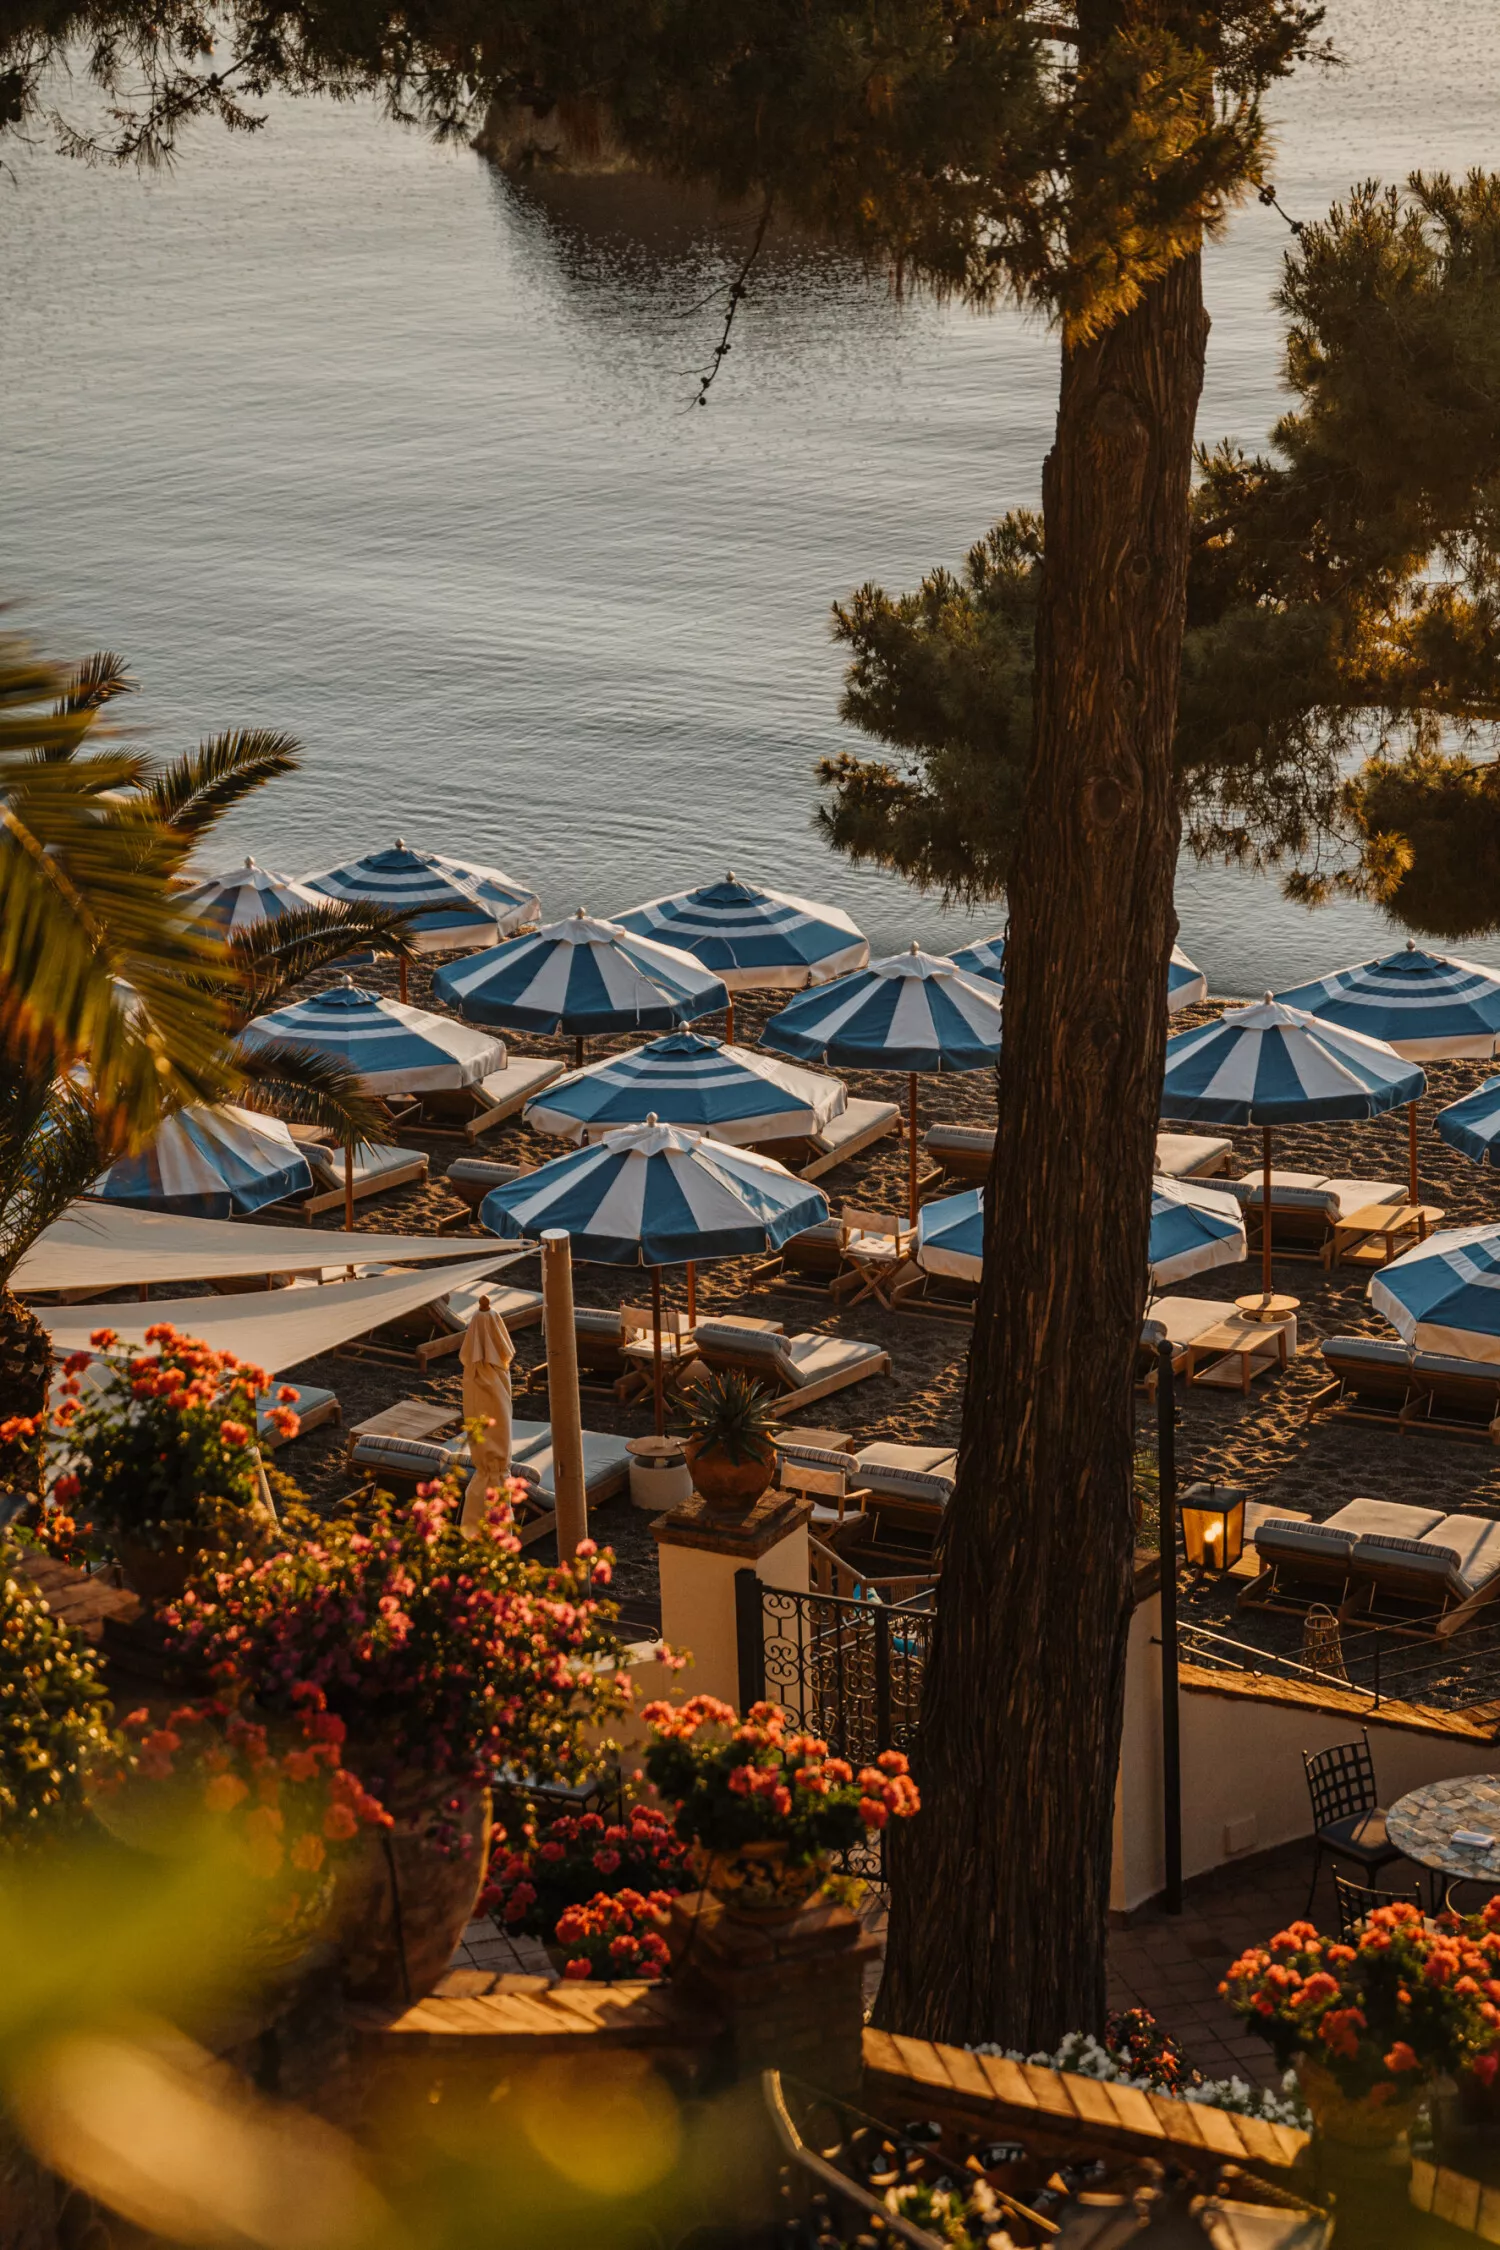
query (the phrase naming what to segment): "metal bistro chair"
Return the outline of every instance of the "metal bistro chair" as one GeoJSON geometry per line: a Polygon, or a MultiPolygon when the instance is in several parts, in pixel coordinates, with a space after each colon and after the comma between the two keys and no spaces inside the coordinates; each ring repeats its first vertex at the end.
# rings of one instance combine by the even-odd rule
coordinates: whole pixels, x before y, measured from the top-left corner
{"type": "Polygon", "coordinates": [[[1307,1911],[1311,1913],[1324,1851],[1353,1860],[1366,1875],[1374,1878],[1383,1867],[1404,1856],[1387,1837],[1385,1811],[1379,1805],[1367,1729],[1358,1741],[1337,1745],[1316,1754],[1302,1754],[1312,1806],[1316,1853],[1307,1911]]]}
{"type": "Polygon", "coordinates": [[[1400,1903],[1421,1907],[1420,1888],[1392,1890],[1352,1882],[1334,1869],[1333,1879],[1341,1940],[1351,1944],[1368,1916],[1379,1907],[1400,1903]]]}

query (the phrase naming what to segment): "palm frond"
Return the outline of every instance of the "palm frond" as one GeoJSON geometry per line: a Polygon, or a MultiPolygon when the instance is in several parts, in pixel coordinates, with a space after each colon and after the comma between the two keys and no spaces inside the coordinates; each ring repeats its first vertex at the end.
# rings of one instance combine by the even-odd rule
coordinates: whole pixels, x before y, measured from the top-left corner
{"type": "Polygon", "coordinates": [[[124,658],[112,651],[100,651],[82,660],[68,676],[66,685],[58,699],[54,715],[60,719],[73,719],[85,714],[91,716],[117,697],[135,690],[137,683],[126,671],[124,658]]]}
{"type": "Polygon", "coordinates": [[[247,1050],[237,1045],[232,1051],[234,1066],[244,1081],[235,1098],[245,1107],[273,1112],[289,1120],[332,1132],[342,1145],[389,1144],[392,1135],[383,1106],[364,1092],[360,1076],[346,1065],[313,1050],[284,1043],[247,1050]]]}
{"type": "Polygon", "coordinates": [[[298,770],[302,755],[300,742],[288,733],[266,729],[239,729],[222,732],[151,776],[142,793],[145,805],[157,820],[191,842],[213,828],[226,813],[271,780],[298,770]]]}
{"type": "Polygon", "coordinates": [[[300,908],[250,926],[232,937],[227,949],[230,964],[246,996],[246,1015],[258,1014],[272,1008],[308,976],[356,953],[370,951],[411,957],[410,926],[417,909],[399,911],[359,902],[331,899],[321,906],[300,908]]]}
{"type": "MultiPolygon", "coordinates": [[[[34,754],[35,733],[12,703],[13,718],[0,719],[0,1049],[10,1062],[50,1076],[82,1057],[107,1132],[149,1133],[165,1105],[214,1096],[224,1085],[223,989],[229,973],[223,957],[177,910],[170,885],[176,844],[146,812],[113,794],[136,778],[141,762],[118,751],[46,759],[34,754]]],[[[0,647],[0,711],[11,682],[0,647]]]]}
{"type": "Polygon", "coordinates": [[[6,1074],[0,1084],[0,1286],[4,1286],[23,1255],[64,1209],[90,1186],[104,1164],[95,1115],[82,1090],[68,1079],[17,1070],[6,1074]]]}

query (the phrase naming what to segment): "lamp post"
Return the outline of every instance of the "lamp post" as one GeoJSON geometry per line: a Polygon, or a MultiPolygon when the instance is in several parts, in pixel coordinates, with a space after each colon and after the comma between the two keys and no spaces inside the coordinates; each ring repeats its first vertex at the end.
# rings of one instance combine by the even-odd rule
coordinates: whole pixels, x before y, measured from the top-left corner
{"type": "Polygon", "coordinates": [[[1178,1690],[1176,1486],[1173,1348],[1165,1338],[1158,1346],[1157,1404],[1161,1590],[1161,1631],[1164,1851],[1165,1879],[1163,1901],[1168,1914],[1182,1913],[1181,1771],[1178,1690]]]}

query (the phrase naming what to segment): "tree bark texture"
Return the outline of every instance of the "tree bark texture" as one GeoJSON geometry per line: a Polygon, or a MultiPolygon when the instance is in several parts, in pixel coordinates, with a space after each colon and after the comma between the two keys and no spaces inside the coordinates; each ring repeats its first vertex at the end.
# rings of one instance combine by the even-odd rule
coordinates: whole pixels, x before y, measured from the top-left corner
{"type": "Polygon", "coordinates": [[[876,2020],[912,2036],[1052,2048],[1068,2029],[1102,2030],[1105,2012],[1105,1939],[1132,1569],[1133,1370],[1148,1274],[1149,1190],[1165,1044],[1167,975],[1179,830],[1171,756],[1184,619],[1192,445],[1207,335],[1198,257],[1178,262],[1133,313],[1092,343],[1065,351],[1055,441],[1044,471],[1045,564],[1037,643],[1034,755],[1011,889],[996,1154],[986,1194],[986,1251],[964,1406],[957,1484],[945,1525],[939,1620],[915,1755],[923,1812],[891,1837],[892,1891],[889,1949],[876,2020]]]}

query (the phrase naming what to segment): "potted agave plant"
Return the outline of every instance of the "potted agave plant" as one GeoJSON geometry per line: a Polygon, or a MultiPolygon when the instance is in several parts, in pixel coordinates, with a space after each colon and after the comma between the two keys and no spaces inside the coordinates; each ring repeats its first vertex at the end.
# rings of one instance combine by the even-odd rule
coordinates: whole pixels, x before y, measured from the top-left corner
{"type": "Polygon", "coordinates": [[[695,1387],[683,1450],[697,1491],[713,1506],[751,1507],[772,1483],[776,1466],[771,1395],[744,1375],[733,1371],[708,1373],[695,1387]]]}
{"type": "Polygon", "coordinates": [[[1411,2127],[1427,2097],[1431,2078],[1446,2072],[1467,2074],[1482,2086],[1493,2082],[1500,2057],[1500,2010],[1489,1953],[1459,1926],[1431,1927],[1411,1903],[1399,1902],[1372,1911],[1352,1944],[1325,1939],[1307,1922],[1297,1922],[1237,1960],[1219,1990],[1237,2014],[1270,2043],[1283,2068],[1295,2063],[1300,2091],[1319,2133],[1327,2140],[1360,2147],[1389,2146],[1411,2127]]]}
{"type": "Polygon", "coordinates": [[[690,1848],[697,1881],[738,1918],[769,1923],[791,1919],[827,1881],[834,1857],[894,1818],[909,1818],[919,1810],[919,1796],[902,1754],[890,1749],[857,1774],[847,1761],[830,1756],[827,1744],[793,1727],[776,1705],[757,1702],[741,1724],[730,1705],[701,1695],[677,1707],[662,1701],[646,1706],[642,1716],[653,1736],[645,1755],[645,1772],[662,1795],[676,1804],[675,1829],[690,1848]]]}
{"type": "Polygon", "coordinates": [[[264,1559],[251,1557],[194,1584],[164,1614],[170,1651],[253,1702],[270,1721],[289,1714],[310,1686],[346,1728],[342,1758],[393,1818],[365,1850],[346,1887],[344,1974],[357,1997],[400,2005],[429,1991],[443,1973],[478,1895],[490,1848],[492,1781],[502,1767],[540,1776],[583,1771],[598,1753],[596,1729],[627,1704],[630,1690],[615,1668],[599,1596],[610,1579],[608,1561],[587,1541],[573,1560],[550,1568],[522,1556],[507,1498],[471,1537],[461,1531],[462,1485],[425,1485],[409,1508],[381,1496],[264,1559]]]}

